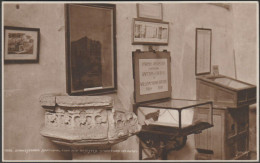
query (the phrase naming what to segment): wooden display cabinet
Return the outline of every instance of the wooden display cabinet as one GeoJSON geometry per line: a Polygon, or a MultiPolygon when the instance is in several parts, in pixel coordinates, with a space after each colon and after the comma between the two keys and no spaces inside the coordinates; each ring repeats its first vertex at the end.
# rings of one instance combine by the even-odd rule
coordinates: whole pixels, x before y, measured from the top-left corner
{"type": "MultiPolygon", "coordinates": [[[[213,100],[213,121],[214,127],[203,131],[199,134],[195,135],[195,146],[198,152],[196,158],[199,159],[229,160],[249,159],[249,105],[255,103],[256,103],[256,86],[222,75],[215,76],[209,75],[206,75],[197,77],[197,100],[213,100]],[[201,151],[210,151],[211,154],[205,154],[205,152],[199,152],[201,151]]],[[[207,116],[208,109],[201,107],[197,109],[193,117],[202,119],[207,116]]]]}
{"type": "MultiPolygon", "coordinates": [[[[238,108],[236,110],[228,108],[217,108],[213,107],[213,121],[214,127],[202,131],[202,133],[195,135],[195,146],[198,151],[204,149],[212,152],[210,158],[214,160],[219,160],[242,159],[247,159],[249,154],[249,112],[249,108],[247,105],[246,107],[238,108]]],[[[195,118],[203,119],[207,118],[208,110],[207,108],[198,108],[194,115],[195,118]]],[[[205,153],[200,154],[200,152],[198,152],[198,155],[205,155],[205,153]]],[[[208,159],[210,157],[204,157],[208,159]]]]}

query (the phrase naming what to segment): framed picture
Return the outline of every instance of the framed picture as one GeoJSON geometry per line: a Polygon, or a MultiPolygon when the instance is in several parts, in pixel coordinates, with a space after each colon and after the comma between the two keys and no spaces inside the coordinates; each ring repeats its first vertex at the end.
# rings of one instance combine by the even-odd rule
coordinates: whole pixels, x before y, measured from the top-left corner
{"type": "Polygon", "coordinates": [[[4,26],[4,62],[7,63],[30,63],[38,62],[39,60],[39,51],[40,33],[40,29],[38,28],[30,28],[20,27],[4,26]]]}
{"type": "Polygon", "coordinates": [[[138,3],[137,6],[137,17],[140,18],[145,18],[159,20],[163,20],[163,11],[162,4],[160,3],[138,3]]]}
{"type": "Polygon", "coordinates": [[[136,51],[132,53],[133,70],[134,82],[134,98],[136,103],[145,102],[149,101],[154,100],[169,98],[171,97],[172,88],[171,85],[171,61],[170,52],[164,51],[160,52],[160,51],[153,52],[147,51],[140,52],[142,51],[136,51]]]}
{"type": "Polygon", "coordinates": [[[196,34],[195,57],[195,74],[197,75],[210,74],[211,72],[211,39],[212,34],[211,29],[200,28],[196,28],[196,34]]]}
{"type": "Polygon", "coordinates": [[[164,45],[168,45],[169,33],[169,24],[168,22],[154,21],[150,21],[138,18],[134,18],[133,21],[133,34],[132,39],[133,37],[132,44],[139,44],[164,45]]]}
{"type": "Polygon", "coordinates": [[[73,95],[94,94],[98,94],[110,92],[114,92],[117,88],[116,65],[116,6],[113,4],[65,4],[66,10],[66,36],[67,70],[67,90],[68,94],[73,95]]]}

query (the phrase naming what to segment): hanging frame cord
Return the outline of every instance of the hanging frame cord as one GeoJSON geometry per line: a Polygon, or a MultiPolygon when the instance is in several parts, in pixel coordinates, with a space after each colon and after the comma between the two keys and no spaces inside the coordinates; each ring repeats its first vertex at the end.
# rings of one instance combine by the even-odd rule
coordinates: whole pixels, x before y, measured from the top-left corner
{"type": "Polygon", "coordinates": [[[234,63],[235,77],[236,80],[237,78],[236,65],[235,52],[234,48],[233,51],[234,63]]]}

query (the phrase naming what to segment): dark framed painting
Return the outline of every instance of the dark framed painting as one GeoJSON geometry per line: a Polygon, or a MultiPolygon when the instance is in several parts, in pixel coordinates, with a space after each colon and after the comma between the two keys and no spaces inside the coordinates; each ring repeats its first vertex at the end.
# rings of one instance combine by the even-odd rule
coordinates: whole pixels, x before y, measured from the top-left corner
{"type": "Polygon", "coordinates": [[[116,6],[113,4],[65,4],[66,12],[65,10],[66,18],[66,39],[67,73],[67,93],[71,95],[98,94],[111,92],[115,92],[117,87],[116,62],[116,6]]]}
{"type": "Polygon", "coordinates": [[[40,33],[40,29],[38,28],[15,27],[12,26],[4,26],[4,62],[7,63],[32,63],[39,62],[39,53],[40,33]]]}
{"type": "Polygon", "coordinates": [[[149,20],[141,18],[134,18],[133,21],[133,27],[132,44],[134,45],[138,44],[151,45],[168,45],[169,35],[169,22],[157,21],[153,20],[149,20]]]}
{"type": "Polygon", "coordinates": [[[198,75],[210,74],[211,72],[211,49],[212,35],[212,31],[211,29],[201,28],[196,28],[196,38],[195,43],[196,41],[195,50],[195,74],[198,75]]]}

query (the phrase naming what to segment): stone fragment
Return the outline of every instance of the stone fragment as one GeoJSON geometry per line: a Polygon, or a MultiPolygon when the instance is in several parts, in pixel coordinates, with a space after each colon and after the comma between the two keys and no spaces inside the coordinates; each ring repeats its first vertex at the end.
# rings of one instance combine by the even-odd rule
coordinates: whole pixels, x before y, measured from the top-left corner
{"type": "Polygon", "coordinates": [[[108,107],[112,107],[113,101],[113,99],[111,97],[107,96],[57,96],[56,98],[56,102],[58,106],[73,107],[86,107],[97,106],[108,107]]]}
{"type": "Polygon", "coordinates": [[[42,95],[39,100],[42,107],[43,106],[55,106],[56,102],[55,99],[56,97],[52,95],[42,95]]]}

